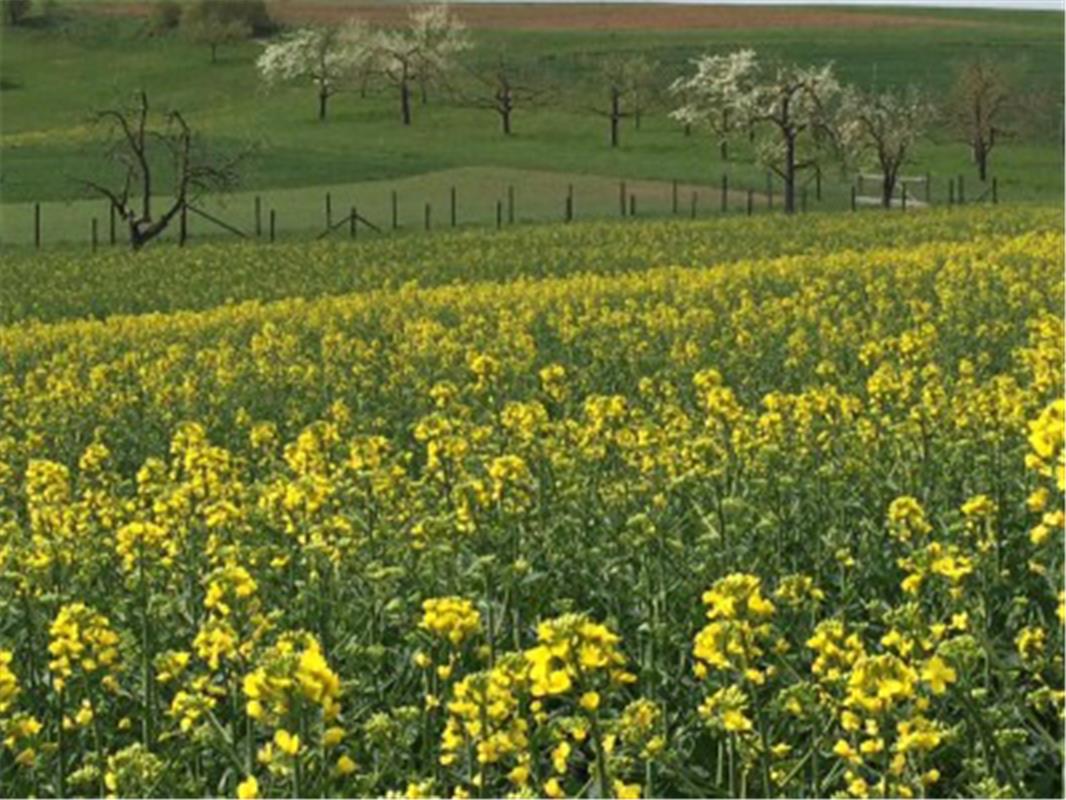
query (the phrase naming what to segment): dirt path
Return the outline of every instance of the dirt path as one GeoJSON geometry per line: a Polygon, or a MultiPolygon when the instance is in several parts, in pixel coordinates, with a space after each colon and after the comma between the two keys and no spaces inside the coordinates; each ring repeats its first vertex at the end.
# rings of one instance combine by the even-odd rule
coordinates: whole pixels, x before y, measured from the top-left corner
{"type": "MultiPolygon", "coordinates": [[[[715,5],[552,3],[509,3],[505,4],[457,3],[452,6],[470,27],[481,29],[568,30],[664,30],[782,28],[900,28],[920,26],[972,26],[975,22],[925,16],[881,13],[863,10],[832,10],[823,8],[744,7],[715,5]]],[[[379,24],[397,24],[405,19],[409,6],[403,3],[383,4],[358,0],[325,2],[310,0],[273,0],[267,4],[275,18],[286,23],[323,23],[340,22],[355,14],[379,24]]],[[[92,8],[99,13],[138,15],[147,14],[150,3],[96,3],[92,8]]]]}

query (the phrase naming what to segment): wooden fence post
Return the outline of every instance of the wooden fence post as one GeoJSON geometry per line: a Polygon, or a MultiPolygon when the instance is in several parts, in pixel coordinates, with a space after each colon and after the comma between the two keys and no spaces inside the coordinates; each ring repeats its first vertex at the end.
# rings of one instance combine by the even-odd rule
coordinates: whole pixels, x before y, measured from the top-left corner
{"type": "Polygon", "coordinates": [[[927,171],[925,177],[925,201],[927,205],[931,202],[931,173],[927,171]]]}
{"type": "Polygon", "coordinates": [[[114,205],[109,204],[109,242],[112,246],[116,244],[116,218],[114,205]]]}
{"type": "Polygon", "coordinates": [[[815,200],[820,202],[822,199],[822,179],[820,166],[816,166],[815,177],[815,200]]]}
{"type": "Polygon", "coordinates": [[[566,221],[570,223],[573,219],[574,206],[573,208],[573,199],[574,195],[573,190],[573,184],[568,184],[568,190],[566,200],[566,221]]]}
{"type": "Polygon", "coordinates": [[[181,207],[179,229],[179,248],[184,246],[188,235],[187,228],[187,206],[184,202],[181,207]]]}
{"type": "Polygon", "coordinates": [[[502,226],[502,203],[499,199],[496,202],[496,227],[498,231],[502,226]]]}
{"type": "Polygon", "coordinates": [[[629,215],[636,217],[636,197],[635,193],[629,195],[629,215]]]}
{"type": "Polygon", "coordinates": [[[41,245],[41,211],[39,202],[35,202],[34,207],[34,240],[36,249],[40,249],[41,245]]]}
{"type": "Polygon", "coordinates": [[[751,216],[753,213],[753,190],[749,189],[747,191],[747,198],[746,211],[748,216],[751,216]]]}
{"type": "Polygon", "coordinates": [[[513,224],[515,220],[515,194],[513,185],[508,185],[508,224],[513,224]]]}
{"type": "Polygon", "coordinates": [[[998,204],[998,183],[997,178],[993,175],[991,183],[991,198],[993,204],[998,204]]]}
{"type": "Polygon", "coordinates": [[[965,204],[964,183],[964,179],[961,173],[958,177],[957,183],[958,191],[957,196],[958,204],[961,205],[965,204]]]}
{"type": "Polygon", "coordinates": [[[392,229],[395,230],[398,228],[398,200],[397,193],[394,189],[391,193],[391,207],[392,229]]]}
{"type": "Polygon", "coordinates": [[[424,209],[424,229],[428,232],[431,228],[431,204],[427,202],[424,209]]]}
{"type": "Polygon", "coordinates": [[[694,190],[691,194],[690,209],[690,218],[694,220],[696,218],[697,208],[698,193],[694,190]]]}
{"type": "Polygon", "coordinates": [[[728,176],[723,172],[721,184],[721,196],[720,200],[721,210],[724,213],[728,211],[728,176]]]}
{"type": "Polygon", "coordinates": [[[351,208],[349,223],[349,231],[351,239],[357,239],[357,211],[354,205],[351,208]]]}
{"type": "Polygon", "coordinates": [[[96,217],[93,217],[91,221],[91,248],[93,253],[96,252],[98,245],[98,222],[96,217]]]}
{"type": "Polygon", "coordinates": [[[901,211],[906,212],[907,208],[907,200],[908,198],[907,185],[905,182],[902,184],[901,197],[901,211]]]}
{"type": "Polygon", "coordinates": [[[857,208],[856,188],[853,184],[850,188],[850,203],[851,211],[856,212],[857,208]]]}
{"type": "Polygon", "coordinates": [[[326,229],[328,230],[332,228],[332,216],[331,195],[328,191],[325,195],[325,219],[326,229]]]}
{"type": "Polygon", "coordinates": [[[275,240],[276,220],[276,211],[272,208],[269,215],[269,240],[272,244],[275,240]]]}
{"type": "Polygon", "coordinates": [[[672,184],[672,213],[676,215],[678,212],[678,183],[677,179],[673,179],[672,184]]]}
{"type": "Polygon", "coordinates": [[[450,188],[450,223],[452,228],[456,227],[457,221],[457,208],[456,189],[454,185],[450,188]]]}
{"type": "Polygon", "coordinates": [[[949,179],[948,186],[948,205],[953,206],[955,202],[955,184],[954,179],[949,179]]]}
{"type": "Polygon", "coordinates": [[[621,181],[619,187],[620,216],[625,217],[626,213],[626,185],[625,181],[621,181]]]}

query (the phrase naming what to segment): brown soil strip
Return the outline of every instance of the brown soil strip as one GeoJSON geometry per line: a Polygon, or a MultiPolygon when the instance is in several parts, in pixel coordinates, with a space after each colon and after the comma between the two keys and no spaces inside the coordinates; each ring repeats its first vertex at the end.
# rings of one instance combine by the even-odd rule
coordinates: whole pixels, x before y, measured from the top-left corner
{"type": "MultiPolygon", "coordinates": [[[[536,30],[661,30],[792,28],[902,28],[922,26],[971,26],[979,23],[963,20],[861,11],[839,11],[821,8],[750,7],[702,5],[579,3],[571,4],[471,4],[455,3],[452,7],[470,28],[536,30]]],[[[286,23],[339,23],[354,15],[382,25],[402,24],[410,6],[404,3],[382,4],[357,0],[330,3],[305,0],[274,0],[268,4],[275,18],[286,23]]],[[[149,3],[94,3],[91,8],[98,13],[145,16],[151,7],[149,3]]]]}

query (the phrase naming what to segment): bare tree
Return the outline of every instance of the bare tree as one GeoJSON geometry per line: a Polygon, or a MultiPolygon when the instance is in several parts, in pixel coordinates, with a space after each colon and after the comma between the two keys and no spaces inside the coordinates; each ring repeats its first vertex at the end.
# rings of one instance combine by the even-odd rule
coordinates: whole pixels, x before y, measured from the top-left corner
{"type": "Polygon", "coordinates": [[[225,160],[215,160],[206,155],[181,113],[175,110],[165,113],[162,125],[152,129],[149,125],[149,102],[146,92],[140,91],[132,108],[105,109],[94,114],[94,122],[110,125],[113,140],[107,152],[108,157],[124,170],[121,185],[118,189],[93,180],[81,180],[84,186],[106,198],[119,216],[127,223],[131,248],[136,251],[164,232],[174,218],[206,191],[221,191],[234,187],[238,178],[237,169],[241,156],[225,160]],[[169,159],[173,182],[171,194],[161,202],[167,207],[161,214],[153,215],[153,200],[159,197],[154,172],[163,159],[169,159]]]}
{"type": "Polygon", "coordinates": [[[901,168],[908,162],[911,151],[931,120],[934,112],[932,105],[914,86],[904,92],[889,91],[877,93],[851,88],[845,90],[840,110],[840,133],[845,152],[856,161],[871,158],[876,161],[882,177],[881,202],[883,207],[890,208],[901,168]]]}
{"type": "Polygon", "coordinates": [[[633,89],[628,59],[622,56],[609,56],[600,64],[599,77],[601,82],[606,88],[607,103],[605,107],[596,106],[588,109],[593,113],[606,118],[609,122],[609,143],[612,148],[620,146],[620,129],[622,120],[633,115],[630,105],[633,89]]]}
{"type": "Polygon", "coordinates": [[[542,100],[548,93],[545,88],[532,86],[518,68],[500,55],[493,65],[465,66],[465,73],[471,78],[472,88],[465,86],[452,86],[452,95],[459,104],[494,111],[499,118],[501,131],[505,136],[513,133],[512,116],[516,108],[534,104],[542,100]]]}
{"type": "Polygon", "coordinates": [[[791,65],[768,67],[759,63],[753,50],[741,50],[725,56],[704,56],[696,60],[696,75],[675,82],[675,91],[688,97],[688,102],[673,112],[674,119],[714,127],[717,120],[725,120],[729,131],[748,130],[752,139],[761,134],[756,144],[757,160],[782,179],[786,213],[795,211],[795,190],[799,173],[819,167],[820,157],[836,143],[833,109],[829,106],[840,89],[830,65],[814,68],[791,65]]]}
{"type": "Polygon", "coordinates": [[[252,25],[248,20],[237,17],[228,18],[221,13],[217,3],[209,2],[201,2],[184,8],[181,19],[181,28],[184,35],[194,42],[205,45],[210,49],[212,63],[216,63],[218,47],[247,39],[252,35],[252,25]]]}
{"type": "Polygon", "coordinates": [[[5,24],[14,26],[20,24],[27,15],[31,5],[30,0],[3,0],[2,5],[2,18],[5,24]]]}
{"type": "Polygon", "coordinates": [[[974,162],[977,166],[980,180],[987,180],[989,154],[1001,138],[1009,132],[1003,119],[1008,115],[1015,92],[1014,82],[1002,66],[979,59],[967,63],[958,70],[948,103],[948,111],[955,128],[968,142],[974,162]]]}

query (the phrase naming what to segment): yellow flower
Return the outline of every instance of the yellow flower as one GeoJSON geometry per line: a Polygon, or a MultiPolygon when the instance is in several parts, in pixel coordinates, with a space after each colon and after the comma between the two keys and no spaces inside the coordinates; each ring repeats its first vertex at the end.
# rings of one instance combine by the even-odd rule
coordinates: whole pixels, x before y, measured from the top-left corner
{"type": "Polygon", "coordinates": [[[549,778],[544,784],[543,788],[545,796],[555,799],[564,797],[565,793],[562,788],[560,783],[556,777],[549,778]]]}
{"type": "Polygon", "coordinates": [[[357,767],[356,762],[347,755],[342,755],[337,759],[336,766],[337,772],[342,775],[348,775],[356,771],[357,767]]]}
{"type": "Polygon", "coordinates": [[[257,779],[253,776],[249,776],[237,785],[237,797],[241,800],[252,800],[258,797],[259,793],[259,787],[257,779]]]}
{"type": "Polygon", "coordinates": [[[280,729],[275,732],[274,738],[274,742],[281,751],[291,756],[296,756],[300,749],[300,739],[298,734],[292,734],[284,729],[280,729]]]}
{"type": "Polygon", "coordinates": [[[580,704],[583,709],[590,712],[594,712],[600,705],[600,695],[594,691],[590,691],[583,694],[580,699],[580,704]]]}
{"type": "Polygon", "coordinates": [[[852,764],[861,764],[861,758],[851,745],[845,739],[839,739],[835,744],[832,751],[837,756],[852,764]]]}
{"type": "Polygon", "coordinates": [[[933,693],[937,695],[944,693],[948,684],[955,683],[957,676],[955,670],[938,656],[934,656],[926,662],[922,670],[921,675],[922,680],[928,683],[933,693]]]}

